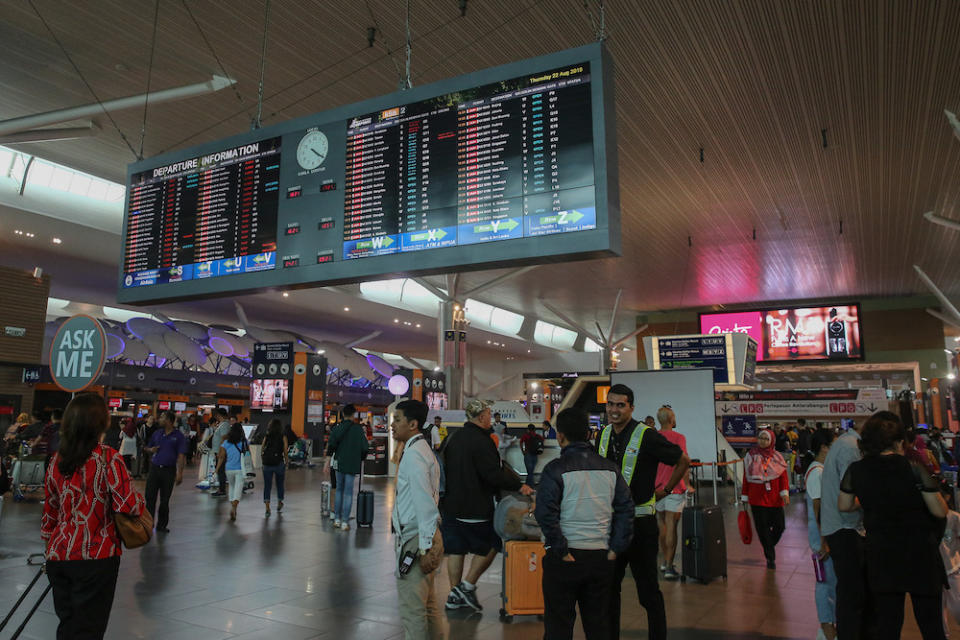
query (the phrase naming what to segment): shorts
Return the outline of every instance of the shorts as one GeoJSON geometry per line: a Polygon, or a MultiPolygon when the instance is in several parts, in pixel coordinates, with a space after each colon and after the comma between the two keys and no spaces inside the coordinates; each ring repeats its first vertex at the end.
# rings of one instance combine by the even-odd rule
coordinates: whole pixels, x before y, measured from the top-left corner
{"type": "Polygon", "coordinates": [[[660,512],[672,512],[677,513],[682,512],[686,502],[686,496],[682,493],[672,493],[657,501],[655,505],[655,511],[660,512]]]}
{"type": "Polygon", "coordinates": [[[491,550],[502,551],[502,541],[493,528],[492,521],[488,521],[473,523],[463,522],[452,517],[445,517],[441,524],[441,531],[445,555],[461,555],[472,554],[486,556],[491,550]]]}

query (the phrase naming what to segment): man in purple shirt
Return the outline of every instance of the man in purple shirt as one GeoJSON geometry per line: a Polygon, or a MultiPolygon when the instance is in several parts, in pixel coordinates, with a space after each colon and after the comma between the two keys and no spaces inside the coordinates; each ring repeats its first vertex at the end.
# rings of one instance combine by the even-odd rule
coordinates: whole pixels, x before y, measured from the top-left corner
{"type": "Polygon", "coordinates": [[[168,533],[169,509],[169,502],[174,486],[182,483],[182,477],[188,445],[186,437],[176,427],[176,414],[172,411],[164,411],[159,414],[159,428],[153,435],[144,451],[152,455],[150,468],[145,491],[146,506],[151,515],[156,515],[156,528],[158,532],[168,533]],[[158,492],[160,496],[159,513],[155,511],[158,492]]]}

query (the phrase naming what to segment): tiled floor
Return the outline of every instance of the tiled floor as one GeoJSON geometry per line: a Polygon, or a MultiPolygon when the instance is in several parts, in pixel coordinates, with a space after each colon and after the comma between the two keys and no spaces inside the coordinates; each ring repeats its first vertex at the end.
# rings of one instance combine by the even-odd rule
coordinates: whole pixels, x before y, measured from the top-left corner
{"type": "MultiPolygon", "coordinates": [[[[251,493],[241,504],[237,523],[228,522],[229,504],[212,498],[186,484],[176,489],[172,502],[171,534],[160,536],[144,548],[125,552],[107,638],[161,638],[165,640],[272,639],[378,640],[403,637],[397,614],[392,570],[394,559],[388,519],[392,502],[393,483],[383,479],[366,482],[376,490],[376,520],[372,530],[335,531],[319,514],[319,470],[290,470],[285,511],[265,519],[259,493],[251,493]]],[[[758,544],[745,547],[739,542],[733,510],[727,512],[728,580],[706,585],[663,582],[671,640],[738,640],[767,638],[814,639],[818,628],[813,597],[814,578],[807,548],[803,501],[796,500],[788,511],[788,529],[778,548],[778,570],[766,571],[758,544]]],[[[36,572],[25,565],[25,554],[43,550],[38,534],[40,504],[12,503],[8,495],[0,520],[0,614],[5,614],[36,572]]],[[[542,637],[542,625],[534,618],[517,617],[510,625],[499,622],[500,562],[496,562],[479,584],[484,613],[467,615],[460,611],[450,613],[452,639],[525,639],[542,637]]],[[[54,637],[57,620],[48,596],[21,637],[47,640],[54,637]]],[[[626,639],[647,637],[645,615],[634,597],[626,595],[621,636],[626,639]]],[[[909,612],[903,638],[920,638],[909,612]]],[[[22,621],[22,611],[0,635],[6,639],[22,621]]],[[[441,598],[446,598],[446,574],[437,579],[441,598]]],[[[632,593],[632,580],[628,576],[624,594],[632,593]]],[[[960,637],[960,628],[953,626],[953,637],[960,637]]]]}

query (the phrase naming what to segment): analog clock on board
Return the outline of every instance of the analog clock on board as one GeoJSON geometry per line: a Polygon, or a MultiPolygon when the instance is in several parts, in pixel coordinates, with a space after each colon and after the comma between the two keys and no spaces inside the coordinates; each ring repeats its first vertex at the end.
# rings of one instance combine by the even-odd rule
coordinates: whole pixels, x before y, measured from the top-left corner
{"type": "Polygon", "coordinates": [[[318,168],[324,161],[328,152],[328,141],[326,135],[322,132],[318,130],[307,132],[300,141],[297,148],[297,160],[300,166],[306,170],[312,170],[318,168]]]}

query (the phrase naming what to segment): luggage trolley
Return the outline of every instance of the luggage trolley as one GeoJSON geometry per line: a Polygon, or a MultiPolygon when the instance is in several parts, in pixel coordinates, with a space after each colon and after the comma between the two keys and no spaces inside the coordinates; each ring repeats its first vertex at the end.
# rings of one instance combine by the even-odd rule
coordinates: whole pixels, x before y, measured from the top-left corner
{"type": "MultiPolygon", "coordinates": [[[[44,554],[40,553],[28,555],[27,562],[28,566],[38,566],[40,567],[38,572],[16,602],[0,624],[0,632],[4,629],[10,621],[31,590],[45,572],[46,568],[44,554]]],[[[14,640],[20,637],[30,620],[50,591],[51,591],[52,585],[48,583],[40,597],[34,604],[27,614],[25,618],[10,638],[14,640]]]]}

